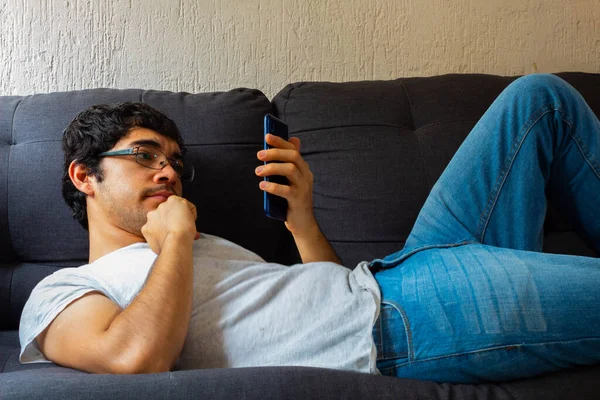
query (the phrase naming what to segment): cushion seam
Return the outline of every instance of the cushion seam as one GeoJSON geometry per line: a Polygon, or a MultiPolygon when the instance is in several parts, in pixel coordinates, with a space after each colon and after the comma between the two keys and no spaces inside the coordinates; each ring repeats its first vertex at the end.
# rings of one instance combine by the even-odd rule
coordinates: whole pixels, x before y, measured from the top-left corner
{"type": "Polygon", "coordinates": [[[14,122],[16,113],[18,109],[18,108],[23,100],[22,98],[17,104],[14,109],[11,121],[11,146],[14,145],[14,122]]]}
{"type": "Polygon", "coordinates": [[[413,109],[409,95],[407,89],[403,80],[401,80],[400,83],[405,95],[409,107],[410,119],[410,125],[412,130],[414,131],[415,129],[413,109]]]}
{"type": "Polygon", "coordinates": [[[288,95],[283,107],[283,113],[282,118],[285,122],[286,119],[286,112],[289,101],[290,103],[292,93],[296,88],[297,87],[293,86],[288,94],[288,95]]]}
{"type": "Polygon", "coordinates": [[[306,83],[300,83],[296,85],[298,86],[292,86],[292,87],[289,92],[283,108],[283,117],[284,123],[287,119],[287,107],[290,101],[291,101],[292,93],[298,88],[299,88],[305,84],[306,83]]]}
{"type": "MultiPolygon", "coordinates": [[[[401,81],[401,87],[403,88],[407,101],[409,107],[409,111],[411,120],[410,120],[413,136],[419,150],[419,158],[421,162],[423,169],[423,173],[425,178],[425,182],[428,188],[432,188],[433,185],[430,182],[429,175],[428,173],[422,145],[419,138],[420,137],[416,132],[416,126],[415,128],[413,109],[410,97],[407,89],[403,81],[401,81]]],[[[434,126],[442,123],[431,124],[434,126]]],[[[426,124],[424,127],[420,127],[420,129],[426,127],[426,124]]]]}
{"type": "MultiPolygon", "coordinates": [[[[9,184],[8,180],[10,175],[9,173],[12,150],[15,141],[14,138],[14,123],[17,110],[24,99],[21,99],[14,108],[11,120],[11,142],[9,148],[5,185],[6,183],[6,219],[7,237],[8,243],[14,255],[14,246],[13,244],[10,226],[9,197],[9,184]]],[[[12,289],[14,273],[14,266],[10,272],[10,276],[8,288],[8,294],[7,299],[8,303],[7,307],[8,313],[8,326],[10,326],[10,321],[12,312],[12,289]]],[[[8,357],[2,368],[3,371],[8,361],[8,357]]]]}
{"type": "Polygon", "coordinates": [[[6,359],[3,364],[2,369],[0,369],[0,373],[3,373],[8,363],[8,361],[13,353],[14,351],[14,349],[11,349],[6,358],[6,359]]]}
{"type": "MultiPolygon", "coordinates": [[[[11,130],[11,142],[9,147],[8,156],[6,175],[5,183],[6,187],[5,203],[6,205],[6,220],[7,238],[9,246],[12,251],[13,255],[17,256],[14,250],[14,246],[12,238],[10,226],[9,193],[10,162],[12,151],[13,146],[15,145],[14,134],[14,124],[16,113],[23,100],[24,99],[20,99],[13,111],[10,130],[11,130]]],[[[9,286],[9,297],[10,293],[12,284],[12,276],[11,279],[11,283],[9,286]]],[[[10,302],[10,296],[9,299],[10,302]]]]}
{"type": "Polygon", "coordinates": [[[294,134],[303,133],[307,133],[314,132],[322,130],[337,129],[350,128],[373,127],[384,127],[398,129],[405,129],[414,132],[411,128],[406,126],[400,125],[395,125],[376,123],[367,123],[363,124],[359,124],[335,125],[308,129],[295,131],[294,134]]]}
{"type": "MultiPolygon", "coordinates": [[[[428,129],[434,127],[440,126],[441,125],[457,123],[471,123],[474,125],[480,120],[476,119],[456,119],[454,120],[442,121],[429,124],[426,124],[418,128],[418,130],[428,129]]],[[[416,128],[415,131],[417,130],[416,128]]]]}
{"type": "Polygon", "coordinates": [[[423,149],[420,140],[419,135],[416,135],[414,131],[413,130],[413,134],[419,150],[419,158],[421,162],[423,169],[425,180],[427,187],[431,189],[433,185],[430,182],[429,175],[427,169],[425,158],[423,153],[423,149]]]}
{"type": "Polygon", "coordinates": [[[14,274],[14,267],[12,267],[10,272],[10,276],[8,288],[8,294],[7,298],[8,304],[7,311],[8,309],[8,319],[9,321],[7,326],[10,330],[10,321],[12,312],[12,290],[14,274]]]}

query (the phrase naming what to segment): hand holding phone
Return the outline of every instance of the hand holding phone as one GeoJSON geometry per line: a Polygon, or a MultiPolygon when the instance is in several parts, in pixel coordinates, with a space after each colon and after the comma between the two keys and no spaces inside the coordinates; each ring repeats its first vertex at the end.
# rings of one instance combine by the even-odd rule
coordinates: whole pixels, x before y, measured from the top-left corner
{"type": "MultiPolygon", "coordinates": [[[[266,216],[283,221],[286,221],[287,215],[288,203],[286,199],[282,197],[266,192],[264,192],[264,211],[266,216]]],[[[267,113],[264,118],[264,133],[263,137],[264,143],[264,151],[271,148],[264,139],[267,133],[271,133],[284,139],[284,140],[288,140],[288,129],[287,124],[275,117],[267,113]]],[[[283,176],[266,176],[262,179],[266,181],[284,185],[289,185],[289,182],[287,178],[283,176]]],[[[265,166],[268,162],[264,162],[265,166]]]]}

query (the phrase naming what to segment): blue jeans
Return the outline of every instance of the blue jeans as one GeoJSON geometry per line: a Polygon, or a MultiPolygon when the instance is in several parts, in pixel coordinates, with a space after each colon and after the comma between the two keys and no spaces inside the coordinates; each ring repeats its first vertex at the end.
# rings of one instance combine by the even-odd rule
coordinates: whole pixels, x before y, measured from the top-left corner
{"type": "Polygon", "coordinates": [[[557,76],[540,74],[517,79],[503,91],[467,137],[433,188],[420,213],[403,250],[371,263],[382,292],[381,314],[374,328],[374,337],[378,352],[377,366],[382,374],[442,382],[469,383],[510,380],[533,376],[573,366],[600,363],[600,258],[541,253],[547,194],[562,213],[568,215],[582,238],[600,255],[600,122],[578,92],[557,76]]]}

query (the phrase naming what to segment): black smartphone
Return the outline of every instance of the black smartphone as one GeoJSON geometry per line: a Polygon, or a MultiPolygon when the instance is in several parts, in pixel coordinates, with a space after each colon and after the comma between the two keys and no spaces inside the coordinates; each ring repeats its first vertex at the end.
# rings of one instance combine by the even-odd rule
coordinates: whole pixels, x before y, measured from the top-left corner
{"type": "MultiPolygon", "coordinates": [[[[283,221],[286,221],[288,204],[286,199],[282,197],[265,192],[264,192],[264,211],[266,216],[283,221]]],[[[264,133],[263,138],[265,150],[272,148],[267,143],[265,139],[266,134],[269,133],[280,137],[288,141],[288,126],[284,122],[270,114],[266,114],[264,117],[264,133]]],[[[283,176],[270,176],[263,179],[267,181],[273,182],[278,184],[289,185],[289,182],[287,178],[283,176]]]]}

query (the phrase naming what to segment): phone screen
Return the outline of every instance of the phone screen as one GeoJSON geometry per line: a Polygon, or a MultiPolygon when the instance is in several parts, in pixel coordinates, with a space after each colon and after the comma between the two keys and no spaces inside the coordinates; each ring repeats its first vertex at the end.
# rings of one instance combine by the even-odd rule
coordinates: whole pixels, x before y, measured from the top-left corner
{"type": "MultiPolygon", "coordinates": [[[[264,212],[268,217],[284,221],[286,220],[288,204],[285,198],[265,192],[264,193],[264,212]]],[[[281,137],[286,140],[288,140],[288,127],[284,122],[269,114],[264,116],[264,135],[263,137],[265,150],[271,148],[264,139],[264,136],[268,133],[281,137]]],[[[272,176],[268,177],[263,177],[265,181],[273,182],[278,184],[289,185],[288,179],[283,176],[272,176]]]]}

